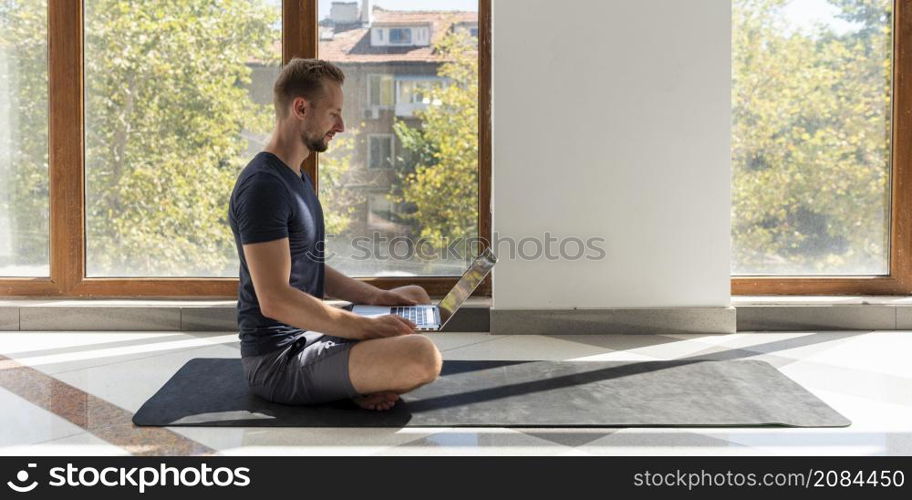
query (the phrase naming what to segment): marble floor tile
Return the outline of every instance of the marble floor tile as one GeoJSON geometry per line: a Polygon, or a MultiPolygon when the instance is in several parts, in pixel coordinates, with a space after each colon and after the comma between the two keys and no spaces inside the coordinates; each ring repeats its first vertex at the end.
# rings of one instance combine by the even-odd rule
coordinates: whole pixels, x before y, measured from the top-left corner
{"type": "Polygon", "coordinates": [[[264,454],[291,455],[370,455],[390,447],[394,447],[432,433],[435,430],[380,428],[240,428],[170,427],[173,431],[211,448],[219,450],[220,455],[260,455],[264,454]]]}
{"type": "Polygon", "coordinates": [[[448,432],[438,432],[384,450],[374,455],[435,455],[450,456],[473,455],[516,456],[530,455],[534,456],[557,455],[567,452],[565,446],[511,429],[488,429],[470,429],[452,430],[448,432]]]}
{"type": "Polygon", "coordinates": [[[645,428],[622,428],[612,433],[581,446],[581,449],[593,455],[629,455],[633,456],[652,455],[736,455],[749,454],[749,447],[720,437],[701,432],[702,429],[664,428],[655,429],[645,428]]]}
{"type": "MultiPolygon", "coordinates": [[[[201,347],[237,343],[237,334],[192,332],[194,334],[169,332],[153,333],[137,333],[138,338],[130,338],[131,333],[86,332],[28,332],[28,339],[10,339],[11,335],[0,334],[0,352],[21,364],[39,369],[44,373],[53,374],[97,366],[162,355],[173,352],[180,352],[201,347]],[[79,339],[84,341],[83,345],[78,344],[79,339]]],[[[239,352],[235,350],[234,355],[239,357],[239,352]]]]}
{"type": "MultiPolygon", "coordinates": [[[[578,357],[573,360],[609,361],[614,360],[671,360],[723,351],[724,348],[701,342],[697,339],[679,338],[669,335],[658,336],[644,335],[608,335],[599,337],[600,342],[604,342],[604,349],[613,351],[586,357],[578,357]],[[637,337],[646,337],[641,339],[637,337]]],[[[582,343],[587,339],[580,339],[582,343]]]]}
{"type": "Polygon", "coordinates": [[[132,454],[123,448],[113,445],[88,432],[81,432],[77,434],[57,439],[26,445],[17,445],[0,448],[0,454],[11,456],[128,456],[132,454]]]}
{"type": "MultiPolygon", "coordinates": [[[[804,361],[820,363],[874,373],[889,374],[898,374],[897,369],[909,363],[909,354],[912,350],[912,332],[900,331],[880,331],[844,338],[839,341],[808,345],[780,351],[779,355],[798,358],[804,361]]],[[[905,374],[912,375],[912,370],[904,370],[905,374]]]]}
{"type": "Polygon", "coordinates": [[[444,352],[472,345],[485,343],[497,340],[500,336],[490,334],[486,332],[473,333],[455,332],[435,332],[423,334],[427,337],[432,340],[440,351],[444,352]]]}
{"type": "Polygon", "coordinates": [[[444,360],[481,360],[485,359],[506,360],[556,360],[571,359],[605,353],[606,348],[588,344],[584,344],[552,336],[526,335],[498,335],[496,339],[490,341],[449,350],[445,353],[444,360]]]}
{"type": "MultiPolygon", "coordinates": [[[[77,388],[101,398],[129,411],[134,412],[159,389],[188,361],[194,358],[220,358],[239,357],[239,351],[223,345],[210,345],[188,349],[178,350],[157,355],[115,362],[79,369],[63,371],[56,371],[52,374],[58,379],[77,388]]],[[[43,371],[43,366],[34,367],[43,371]]]]}
{"type": "Polygon", "coordinates": [[[25,399],[3,388],[0,388],[0,419],[0,453],[7,454],[16,454],[9,452],[8,447],[23,446],[66,437],[85,432],[81,427],[52,412],[37,406],[25,399]]]}

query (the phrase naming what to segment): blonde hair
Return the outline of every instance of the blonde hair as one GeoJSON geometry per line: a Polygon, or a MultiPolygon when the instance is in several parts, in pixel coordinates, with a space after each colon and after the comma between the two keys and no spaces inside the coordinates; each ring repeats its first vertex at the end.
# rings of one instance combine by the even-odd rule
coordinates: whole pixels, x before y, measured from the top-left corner
{"type": "Polygon", "coordinates": [[[340,68],[330,62],[318,59],[294,58],[284,66],[274,85],[273,91],[274,95],[274,104],[277,117],[282,118],[287,117],[289,103],[295,98],[303,97],[311,101],[317,101],[324,96],[324,80],[330,80],[342,85],[344,81],[344,74],[340,68]]]}

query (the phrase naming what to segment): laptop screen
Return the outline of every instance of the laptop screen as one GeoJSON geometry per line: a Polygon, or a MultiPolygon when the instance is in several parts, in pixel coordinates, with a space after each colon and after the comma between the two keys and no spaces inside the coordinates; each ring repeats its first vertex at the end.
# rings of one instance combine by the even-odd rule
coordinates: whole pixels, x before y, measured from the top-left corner
{"type": "Polygon", "coordinates": [[[441,327],[445,324],[484,279],[491,270],[496,260],[496,258],[489,248],[486,248],[475,260],[449,293],[439,302],[438,306],[440,314],[441,327]]]}

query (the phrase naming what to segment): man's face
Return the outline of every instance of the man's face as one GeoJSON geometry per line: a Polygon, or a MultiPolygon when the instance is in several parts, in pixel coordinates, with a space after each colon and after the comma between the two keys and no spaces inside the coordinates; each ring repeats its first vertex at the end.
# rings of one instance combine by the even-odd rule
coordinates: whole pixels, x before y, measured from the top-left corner
{"type": "Polygon", "coordinates": [[[319,152],[326,152],[329,143],[335,134],[344,131],[344,125],[342,117],[343,94],[340,84],[325,80],[323,96],[310,103],[301,135],[302,142],[310,151],[319,152]]]}

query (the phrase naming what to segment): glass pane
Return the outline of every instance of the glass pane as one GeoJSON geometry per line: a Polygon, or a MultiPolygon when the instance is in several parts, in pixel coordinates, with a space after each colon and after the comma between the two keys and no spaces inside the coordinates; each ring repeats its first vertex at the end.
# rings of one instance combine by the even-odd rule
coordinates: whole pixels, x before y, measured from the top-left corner
{"type": "Polygon", "coordinates": [[[390,30],[390,42],[394,44],[407,44],[411,43],[411,29],[400,29],[394,28],[390,30]]]}
{"type": "Polygon", "coordinates": [[[733,0],[733,82],[732,275],[880,275],[889,274],[889,194],[892,91],[892,0],[733,0]]]}
{"type": "Polygon", "coordinates": [[[0,1],[0,277],[48,277],[50,273],[49,258],[49,186],[48,163],[48,112],[47,1],[28,1],[22,2],[0,1]]]}
{"type": "Polygon", "coordinates": [[[389,76],[385,75],[381,78],[380,93],[380,97],[379,104],[382,106],[393,106],[393,79],[389,76]]]}
{"type": "Polygon", "coordinates": [[[369,136],[370,143],[369,168],[392,168],[393,164],[392,151],[391,152],[393,136],[379,135],[381,136],[369,136]]]}
{"type": "Polygon", "coordinates": [[[382,154],[381,147],[381,142],[379,138],[375,137],[370,137],[370,155],[369,166],[372,168],[379,168],[381,165],[382,154]]]}
{"type": "Polygon", "coordinates": [[[371,2],[341,3],[323,0],[319,1],[320,57],[336,63],[345,73],[343,118],[348,129],[336,137],[319,161],[320,195],[326,221],[327,262],[350,276],[460,276],[475,253],[478,234],[477,43],[478,3],[464,0],[389,0],[365,9],[371,2]]]}
{"type": "Polygon", "coordinates": [[[264,146],[273,125],[272,86],[281,64],[281,0],[142,2],[106,0],[85,0],[86,269],[89,277],[141,276],[148,277],[237,277],[239,263],[227,217],[228,200],[239,171],[264,146]]]}

